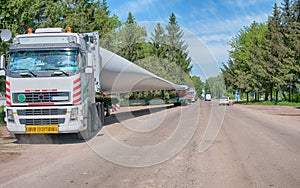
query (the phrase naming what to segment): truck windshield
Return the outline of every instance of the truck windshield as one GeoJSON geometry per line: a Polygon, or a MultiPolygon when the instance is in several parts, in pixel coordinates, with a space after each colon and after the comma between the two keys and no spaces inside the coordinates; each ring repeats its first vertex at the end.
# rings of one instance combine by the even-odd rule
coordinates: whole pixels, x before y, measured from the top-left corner
{"type": "Polygon", "coordinates": [[[77,71],[78,69],[78,51],[68,51],[62,50],[60,51],[31,51],[15,52],[11,53],[10,60],[8,68],[9,72],[13,73],[20,72],[27,72],[50,71],[59,70],[64,72],[77,71]]]}

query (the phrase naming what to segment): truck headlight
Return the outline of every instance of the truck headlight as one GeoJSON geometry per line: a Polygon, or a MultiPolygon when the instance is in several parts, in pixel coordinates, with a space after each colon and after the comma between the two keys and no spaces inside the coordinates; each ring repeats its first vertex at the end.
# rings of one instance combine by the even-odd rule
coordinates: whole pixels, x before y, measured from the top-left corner
{"type": "Polygon", "coordinates": [[[72,108],[71,112],[70,119],[73,120],[77,119],[78,115],[78,108],[72,108]]]}
{"type": "Polygon", "coordinates": [[[14,121],[13,110],[9,109],[7,109],[7,117],[8,121],[14,121]]]}

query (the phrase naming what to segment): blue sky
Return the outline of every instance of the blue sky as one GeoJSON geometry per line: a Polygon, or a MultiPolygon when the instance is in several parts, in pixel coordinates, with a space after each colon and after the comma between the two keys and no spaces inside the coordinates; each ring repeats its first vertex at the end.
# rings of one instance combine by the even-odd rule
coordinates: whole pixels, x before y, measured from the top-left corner
{"type": "Polygon", "coordinates": [[[162,0],[129,0],[125,1],[117,0],[106,0],[112,14],[116,14],[121,21],[125,21],[128,15],[131,11],[137,22],[148,30],[148,36],[152,32],[157,22],[167,25],[169,17],[172,12],[176,15],[178,23],[185,33],[185,39],[190,47],[189,51],[193,61],[193,67],[192,74],[201,76],[204,79],[208,77],[217,75],[220,69],[219,68],[222,63],[226,63],[228,59],[228,52],[229,48],[228,43],[232,37],[236,35],[244,26],[249,26],[253,21],[260,22],[266,22],[269,15],[271,15],[273,6],[275,2],[280,6],[283,0],[252,0],[248,1],[242,0],[212,0],[208,1],[200,0],[174,0],[170,1],[162,0]]]}

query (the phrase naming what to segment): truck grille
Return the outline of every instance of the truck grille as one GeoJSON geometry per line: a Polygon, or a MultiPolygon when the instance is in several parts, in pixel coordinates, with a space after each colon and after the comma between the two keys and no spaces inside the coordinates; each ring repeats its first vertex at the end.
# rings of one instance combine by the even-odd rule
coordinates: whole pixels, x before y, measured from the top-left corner
{"type": "Polygon", "coordinates": [[[62,124],[66,121],[65,120],[64,118],[50,118],[48,119],[20,119],[20,124],[31,125],[55,125],[62,124]]]}
{"type": "Polygon", "coordinates": [[[70,100],[69,93],[70,92],[25,92],[23,93],[13,93],[13,102],[16,103],[33,103],[50,102],[63,102],[68,101],[70,100]],[[56,98],[60,98],[58,97],[65,97],[62,99],[56,100],[56,98]]]}
{"type": "Polygon", "coordinates": [[[22,116],[39,115],[66,115],[67,111],[67,109],[28,109],[24,110],[17,110],[18,115],[22,116]]]}

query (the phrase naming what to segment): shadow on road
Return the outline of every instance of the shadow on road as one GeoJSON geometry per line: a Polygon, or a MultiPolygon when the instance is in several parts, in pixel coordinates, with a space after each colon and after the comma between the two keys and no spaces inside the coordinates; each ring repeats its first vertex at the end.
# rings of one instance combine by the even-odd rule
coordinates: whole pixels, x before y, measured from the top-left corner
{"type": "Polygon", "coordinates": [[[176,108],[176,106],[160,106],[162,107],[157,107],[144,109],[132,111],[120,112],[112,115],[108,117],[106,117],[105,121],[104,126],[108,126],[115,123],[120,123],[120,118],[122,121],[127,120],[133,118],[139,117],[147,115],[154,113],[163,111],[164,110],[172,108],[176,108]]]}
{"type": "MultiPolygon", "coordinates": [[[[20,144],[74,144],[83,143],[87,141],[78,139],[78,135],[76,134],[39,134],[35,135],[22,135],[22,137],[13,141],[13,143],[20,144]]],[[[131,118],[139,117],[153,113],[159,112],[170,108],[173,108],[175,106],[163,106],[161,107],[156,107],[139,110],[123,112],[117,113],[105,118],[105,121],[104,126],[108,126],[114,123],[116,123],[120,122],[120,118],[117,117],[122,117],[122,120],[127,120],[131,118]]],[[[95,136],[101,136],[103,135],[99,134],[100,128],[97,132],[96,130],[91,138],[91,139],[95,136]]],[[[11,138],[9,139],[13,139],[15,138],[11,138]]]]}
{"type": "Polygon", "coordinates": [[[73,144],[82,143],[86,141],[84,140],[79,140],[77,134],[38,134],[36,135],[22,135],[22,138],[19,139],[12,143],[21,144],[73,144]]]}

